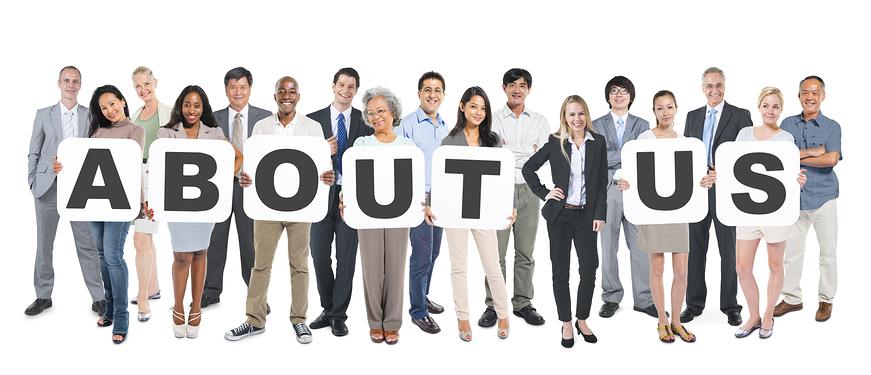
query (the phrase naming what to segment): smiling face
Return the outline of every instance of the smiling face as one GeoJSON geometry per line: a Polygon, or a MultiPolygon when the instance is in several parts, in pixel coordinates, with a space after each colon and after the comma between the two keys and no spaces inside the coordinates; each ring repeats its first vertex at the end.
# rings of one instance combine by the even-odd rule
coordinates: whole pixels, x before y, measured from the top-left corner
{"type": "Polygon", "coordinates": [[[145,102],[151,102],[154,98],[154,91],[157,85],[157,80],[153,78],[150,74],[144,73],[139,73],[134,76],[133,79],[134,88],[139,98],[145,102]]]}
{"type": "Polygon", "coordinates": [[[570,102],[566,104],[565,113],[565,117],[564,119],[569,129],[574,134],[586,130],[586,114],[581,104],[577,102],[570,102]]]}
{"type": "Polygon", "coordinates": [[[196,125],[200,121],[203,109],[203,104],[202,99],[198,93],[194,92],[189,92],[184,98],[182,106],[182,112],[186,125],[191,126],[196,125]]]}
{"type": "Polygon", "coordinates": [[[809,115],[814,116],[819,113],[821,104],[825,97],[825,91],[822,85],[818,80],[812,78],[804,81],[800,86],[799,97],[803,113],[806,117],[809,115]]]}
{"type": "Polygon", "coordinates": [[[759,109],[764,125],[777,128],[779,118],[782,112],[783,104],[777,95],[772,94],[766,96],[759,105],[759,109]]]}
{"type": "Polygon", "coordinates": [[[629,107],[629,104],[631,100],[631,96],[628,89],[618,86],[612,86],[609,90],[609,104],[611,105],[611,109],[616,112],[621,112],[628,111],[629,107]]]}
{"type": "Polygon", "coordinates": [[[78,93],[81,87],[81,78],[79,73],[76,69],[67,68],[62,71],[58,80],[58,86],[61,91],[62,100],[76,102],[78,93]]]}
{"type": "Polygon", "coordinates": [[[379,96],[369,100],[366,104],[366,114],[369,124],[372,126],[376,133],[384,133],[390,131],[393,125],[394,120],[394,116],[387,101],[384,97],[379,96]]]}
{"type": "Polygon", "coordinates": [[[349,107],[357,91],[357,87],[356,78],[342,73],[332,87],[335,97],[334,102],[339,107],[345,108],[349,107]]]}
{"type": "Polygon", "coordinates": [[[112,123],[116,123],[126,118],[124,111],[126,103],[125,101],[117,97],[112,93],[104,93],[99,97],[98,102],[103,116],[112,123]]]}
{"type": "Polygon", "coordinates": [[[460,108],[464,115],[467,127],[479,127],[486,117],[486,110],[484,98],[478,95],[474,95],[465,104],[461,102],[460,104],[460,108]]]}
{"type": "Polygon", "coordinates": [[[285,79],[279,83],[278,87],[274,95],[274,98],[278,106],[279,113],[288,114],[295,112],[295,107],[301,97],[298,91],[297,84],[293,80],[285,79]]]}
{"type": "Polygon", "coordinates": [[[518,79],[508,84],[503,86],[507,98],[509,108],[522,107],[525,105],[525,99],[529,93],[530,89],[528,84],[524,78],[518,78],[518,79]]]}
{"type": "Polygon", "coordinates": [[[229,80],[225,88],[227,97],[232,108],[237,111],[241,111],[248,103],[250,96],[250,91],[251,87],[246,77],[241,77],[243,78],[229,80]]]}
{"type": "Polygon", "coordinates": [[[725,81],[723,75],[716,72],[711,72],[704,76],[702,88],[707,100],[709,107],[715,107],[723,101],[725,89],[725,81]]]}
{"type": "Polygon", "coordinates": [[[444,88],[442,82],[436,78],[431,78],[424,81],[422,86],[418,93],[421,107],[427,115],[434,115],[438,110],[444,97],[444,88]]]}
{"type": "Polygon", "coordinates": [[[669,95],[666,95],[655,98],[654,102],[654,113],[656,117],[659,128],[668,128],[673,126],[675,117],[677,111],[677,107],[675,103],[674,98],[669,95]]]}

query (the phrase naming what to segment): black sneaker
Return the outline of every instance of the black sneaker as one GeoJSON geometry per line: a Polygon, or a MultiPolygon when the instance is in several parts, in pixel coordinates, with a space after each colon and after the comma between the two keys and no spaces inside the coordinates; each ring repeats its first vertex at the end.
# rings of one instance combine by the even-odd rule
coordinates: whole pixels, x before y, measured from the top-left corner
{"type": "Polygon", "coordinates": [[[307,344],[312,342],[312,334],[308,327],[303,323],[297,323],[293,325],[296,336],[297,341],[302,344],[307,344]]]}
{"type": "Polygon", "coordinates": [[[265,331],[265,328],[258,328],[251,325],[244,321],[240,326],[233,329],[229,331],[225,332],[224,337],[226,340],[233,341],[237,341],[250,336],[254,335],[259,334],[265,331]]]}

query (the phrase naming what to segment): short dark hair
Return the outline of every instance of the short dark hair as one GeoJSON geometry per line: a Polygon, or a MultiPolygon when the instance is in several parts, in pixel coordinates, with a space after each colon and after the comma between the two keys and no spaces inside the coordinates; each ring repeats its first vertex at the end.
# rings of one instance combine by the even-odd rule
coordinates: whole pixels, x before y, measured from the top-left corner
{"type": "Polygon", "coordinates": [[[243,67],[237,67],[228,71],[225,75],[224,79],[224,83],[225,89],[228,85],[230,80],[238,80],[242,78],[246,78],[249,86],[253,86],[253,79],[252,75],[250,71],[243,67]]]}
{"type": "Polygon", "coordinates": [[[821,77],[815,75],[811,75],[806,77],[800,81],[800,86],[806,81],[811,79],[819,81],[822,89],[825,89],[825,83],[821,77]]]}
{"type": "Polygon", "coordinates": [[[532,86],[532,79],[531,75],[527,70],[520,68],[512,68],[507,71],[503,76],[503,85],[507,85],[521,78],[525,80],[529,88],[533,87],[532,86]]]}
{"type": "Polygon", "coordinates": [[[129,110],[124,97],[120,90],[116,87],[112,85],[105,85],[97,88],[95,90],[90,101],[89,107],[90,120],[88,136],[92,137],[99,128],[110,128],[112,125],[111,121],[104,116],[100,107],[99,98],[104,94],[108,93],[114,95],[119,100],[124,101],[124,111],[125,117],[129,117],[129,110]]]}
{"type": "Polygon", "coordinates": [[[70,65],[63,67],[59,72],[59,79],[63,72],[64,71],[68,69],[75,70],[79,75],[81,79],[81,74],[80,70],[76,67],[71,65],[70,65]]]}
{"type": "Polygon", "coordinates": [[[174,104],[169,121],[163,126],[167,128],[173,128],[176,124],[181,123],[184,125],[184,117],[182,111],[182,107],[186,96],[191,93],[194,92],[198,94],[203,102],[203,106],[200,121],[206,126],[214,128],[218,126],[216,119],[214,115],[208,98],[204,90],[200,87],[196,85],[189,85],[182,90],[174,104]]]}
{"type": "Polygon", "coordinates": [[[605,99],[611,109],[610,98],[609,96],[611,88],[616,87],[624,88],[629,91],[630,99],[629,103],[628,108],[630,108],[635,98],[635,88],[633,83],[627,77],[623,76],[616,76],[609,80],[605,87],[605,99]]]}
{"type": "Polygon", "coordinates": [[[338,80],[341,75],[345,75],[351,77],[355,79],[355,83],[358,88],[360,87],[360,78],[358,72],[354,68],[350,67],[346,67],[338,70],[334,75],[333,80],[333,84],[336,84],[338,80]]]}
{"type": "Polygon", "coordinates": [[[434,71],[430,71],[423,74],[420,78],[418,82],[418,90],[422,90],[424,81],[434,79],[441,81],[443,91],[446,88],[445,81],[442,75],[434,71]]]}

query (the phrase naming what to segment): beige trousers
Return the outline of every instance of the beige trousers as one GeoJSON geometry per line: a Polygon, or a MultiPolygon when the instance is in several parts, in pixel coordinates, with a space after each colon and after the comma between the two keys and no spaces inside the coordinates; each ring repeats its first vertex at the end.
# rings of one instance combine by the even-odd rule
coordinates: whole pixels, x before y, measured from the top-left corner
{"type": "Polygon", "coordinates": [[[309,275],[308,271],[309,239],[310,223],[270,221],[254,220],[254,239],[255,257],[249,284],[246,305],[247,322],[253,326],[261,328],[265,326],[267,310],[267,296],[273,262],[279,240],[283,231],[287,233],[288,256],[290,269],[291,295],[290,321],[294,324],[305,323],[308,303],[308,289],[309,275]]]}
{"type": "Polygon", "coordinates": [[[456,313],[459,320],[469,320],[469,308],[467,278],[468,235],[470,231],[477,246],[488,284],[492,294],[494,307],[499,318],[503,319],[508,317],[508,300],[505,281],[502,275],[499,259],[497,236],[495,230],[462,229],[446,228],[445,233],[448,242],[451,264],[451,281],[455,305],[456,313]]]}
{"type": "Polygon", "coordinates": [[[806,247],[806,237],[811,224],[815,230],[819,246],[819,262],[820,276],[818,288],[818,297],[821,302],[832,303],[834,298],[837,286],[837,264],[836,260],[837,238],[837,212],[836,199],[831,199],[816,210],[801,210],[799,218],[793,227],[792,237],[787,241],[784,263],[784,270],[785,274],[782,294],[784,301],[790,304],[798,304],[802,302],[802,295],[800,283],[806,247]]]}

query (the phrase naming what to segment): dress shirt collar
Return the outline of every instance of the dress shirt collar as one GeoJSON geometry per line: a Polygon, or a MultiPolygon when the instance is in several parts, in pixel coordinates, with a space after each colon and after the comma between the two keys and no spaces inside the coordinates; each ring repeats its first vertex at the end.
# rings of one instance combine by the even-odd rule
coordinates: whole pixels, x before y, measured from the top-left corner
{"type": "MultiPolygon", "coordinates": [[[[423,109],[419,107],[415,113],[418,123],[427,122],[432,123],[432,119],[427,115],[423,109]]],[[[446,126],[445,122],[438,112],[437,112],[436,116],[436,120],[437,124],[432,125],[438,127],[446,126]]]]}
{"type": "MultiPolygon", "coordinates": [[[[519,118],[517,117],[519,116],[515,116],[514,112],[508,107],[507,102],[503,107],[502,109],[503,113],[503,117],[519,118]]],[[[528,107],[524,105],[524,108],[520,115],[525,115],[526,117],[530,117],[531,115],[529,112],[528,107]]]]}

